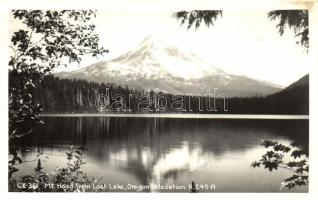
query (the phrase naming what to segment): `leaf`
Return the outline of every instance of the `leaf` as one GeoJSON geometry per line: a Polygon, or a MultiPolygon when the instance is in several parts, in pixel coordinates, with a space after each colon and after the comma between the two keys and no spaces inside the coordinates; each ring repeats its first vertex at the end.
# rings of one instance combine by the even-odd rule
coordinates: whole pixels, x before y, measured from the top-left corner
{"type": "Polygon", "coordinates": [[[268,168],[269,171],[273,171],[271,170],[276,169],[277,171],[278,164],[275,162],[273,162],[267,161],[263,163],[264,167],[264,168],[268,168]]]}
{"type": "Polygon", "coordinates": [[[290,147],[280,144],[277,144],[272,148],[276,151],[281,151],[285,153],[289,152],[291,149],[290,147]]]}
{"type": "Polygon", "coordinates": [[[266,147],[264,148],[267,148],[271,146],[274,146],[278,144],[276,141],[266,140],[265,140],[260,144],[266,147]]]}
{"type": "Polygon", "coordinates": [[[267,151],[265,155],[266,156],[269,158],[272,158],[275,154],[275,152],[273,151],[267,151]]]}
{"type": "Polygon", "coordinates": [[[287,166],[293,168],[291,167],[295,167],[298,166],[298,162],[292,161],[290,162],[289,162],[286,164],[287,166]]]}
{"type": "Polygon", "coordinates": [[[261,163],[257,161],[254,161],[251,165],[253,168],[260,167],[260,165],[261,163]]]}
{"type": "Polygon", "coordinates": [[[291,154],[291,156],[295,158],[299,158],[303,155],[305,155],[305,152],[302,150],[294,150],[291,154]]]}

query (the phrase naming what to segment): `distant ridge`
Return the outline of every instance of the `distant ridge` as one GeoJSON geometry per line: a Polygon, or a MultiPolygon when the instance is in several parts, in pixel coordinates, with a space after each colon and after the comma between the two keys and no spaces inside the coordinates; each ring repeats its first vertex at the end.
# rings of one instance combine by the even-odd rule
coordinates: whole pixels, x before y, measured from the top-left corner
{"type": "Polygon", "coordinates": [[[306,75],[301,78],[287,87],[280,91],[276,93],[268,95],[264,97],[259,97],[231,98],[229,100],[229,113],[246,114],[246,113],[251,114],[287,115],[309,115],[309,75],[306,75]]]}
{"type": "Polygon", "coordinates": [[[307,74],[301,78],[297,81],[293,83],[286,88],[279,92],[271,95],[268,95],[266,98],[267,101],[272,102],[277,105],[280,105],[280,109],[281,113],[289,113],[293,110],[295,112],[299,114],[309,114],[309,75],[307,74]]]}
{"type": "Polygon", "coordinates": [[[297,100],[304,99],[308,99],[309,95],[309,74],[305,75],[301,78],[290,85],[279,92],[267,96],[267,98],[280,97],[287,95],[291,97],[292,98],[296,98],[297,100]],[[290,96],[291,95],[293,96],[290,96]]]}

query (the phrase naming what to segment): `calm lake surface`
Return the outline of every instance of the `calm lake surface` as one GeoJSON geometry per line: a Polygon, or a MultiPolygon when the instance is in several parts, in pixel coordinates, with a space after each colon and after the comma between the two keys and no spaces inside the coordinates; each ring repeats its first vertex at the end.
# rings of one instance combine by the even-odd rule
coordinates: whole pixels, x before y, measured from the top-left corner
{"type": "MultiPolygon", "coordinates": [[[[188,186],[193,181],[198,184],[206,184],[209,189],[199,188],[199,192],[307,192],[309,187],[299,187],[289,190],[284,188],[280,190],[280,184],[283,180],[291,175],[289,171],[281,170],[270,172],[261,168],[253,169],[250,165],[253,161],[258,160],[267,150],[260,144],[262,139],[270,139],[279,141],[286,144],[293,142],[299,143],[304,149],[308,150],[308,120],[230,119],[200,119],[154,118],[104,117],[44,117],[46,124],[37,128],[34,133],[28,136],[21,147],[22,159],[28,162],[19,165],[20,170],[15,174],[17,176],[29,173],[34,169],[37,163],[35,160],[39,154],[44,168],[49,171],[66,165],[66,157],[64,152],[72,145],[79,145],[85,140],[87,151],[85,155],[87,163],[83,167],[89,176],[102,177],[101,183],[146,185],[153,184],[169,185],[173,184],[187,187],[187,190],[160,190],[160,192],[189,192],[188,186]]],[[[156,190],[143,190],[143,192],[159,192],[156,190]]],[[[109,188],[104,191],[113,191],[109,188]]]]}

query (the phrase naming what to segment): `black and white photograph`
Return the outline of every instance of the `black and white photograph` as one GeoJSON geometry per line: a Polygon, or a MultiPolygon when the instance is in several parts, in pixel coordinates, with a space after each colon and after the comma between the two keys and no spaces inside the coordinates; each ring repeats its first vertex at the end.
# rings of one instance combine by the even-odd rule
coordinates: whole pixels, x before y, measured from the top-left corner
{"type": "Polygon", "coordinates": [[[273,7],[237,9],[230,7],[211,9],[184,8],[164,9],[148,9],[141,7],[119,9],[91,8],[10,8],[7,13],[8,29],[6,74],[7,78],[7,134],[8,151],[1,153],[8,158],[7,183],[8,193],[38,192],[43,193],[68,193],[72,192],[107,193],[308,193],[311,178],[310,130],[311,96],[310,86],[311,72],[311,7],[281,9],[273,7]]]}

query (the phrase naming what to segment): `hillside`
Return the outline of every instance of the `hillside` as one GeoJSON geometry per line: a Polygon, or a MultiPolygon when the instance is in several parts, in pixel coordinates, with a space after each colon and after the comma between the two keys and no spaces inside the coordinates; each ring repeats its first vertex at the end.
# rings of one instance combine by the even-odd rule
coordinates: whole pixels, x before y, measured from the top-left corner
{"type": "Polygon", "coordinates": [[[266,98],[267,101],[270,102],[270,106],[280,105],[281,106],[276,108],[282,113],[285,113],[296,112],[300,114],[309,114],[309,75],[305,75],[297,81],[292,84],[286,88],[279,92],[268,96],[266,98]]]}
{"type": "Polygon", "coordinates": [[[295,82],[281,91],[264,97],[257,97],[237,98],[237,97],[229,99],[229,113],[246,114],[286,114],[309,115],[309,75],[306,75],[295,82]]]}

